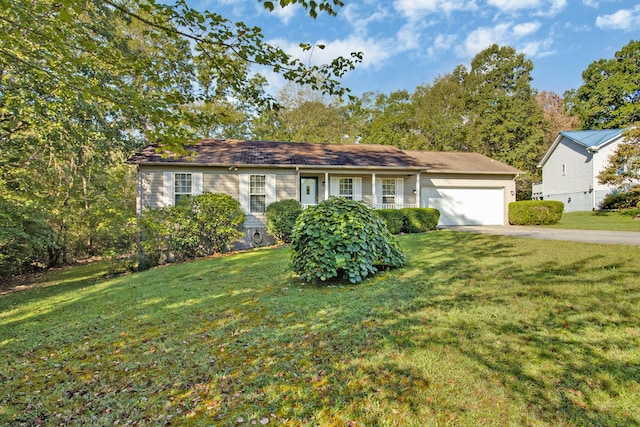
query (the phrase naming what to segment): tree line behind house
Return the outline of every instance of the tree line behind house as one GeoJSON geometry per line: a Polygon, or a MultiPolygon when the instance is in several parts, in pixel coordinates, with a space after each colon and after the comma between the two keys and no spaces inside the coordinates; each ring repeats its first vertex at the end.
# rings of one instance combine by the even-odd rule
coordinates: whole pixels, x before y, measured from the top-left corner
{"type": "MultiPolygon", "coordinates": [[[[219,14],[194,12],[181,2],[168,6],[142,0],[131,2],[130,9],[116,2],[85,1],[83,7],[67,2],[17,0],[0,13],[0,185],[0,276],[69,263],[87,257],[130,253],[136,244],[135,170],[124,163],[128,156],[156,138],[173,148],[190,139],[211,137],[337,143],[389,144],[405,149],[479,152],[527,172],[518,181],[518,200],[529,199],[531,183],[540,180],[536,165],[560,130],[628,127],[640,119],[638,72],[640,41],[631,41],[612,58],[592,62],[583,73],[583,86],[561,95],[536,89],[532,84],[533,62],[511,47],[493,45],[476,55],[469,67],[461,66],[410,91],[350,95],[334,77],[358,65],[359,53],[322,67],[307,67],[262,40],[259,29],[227,23],[219,14]],[[275,98],[268,94],[264,78],[252,72],[252,64],[268,65],[295,83],[308,83],[308,89],[289,84],[275,98]]],[[[623,155],[627,159],[640,159],[636,134],[623,155]]],[[[309,14],[318,13],[311,4],[309,14]]]]}

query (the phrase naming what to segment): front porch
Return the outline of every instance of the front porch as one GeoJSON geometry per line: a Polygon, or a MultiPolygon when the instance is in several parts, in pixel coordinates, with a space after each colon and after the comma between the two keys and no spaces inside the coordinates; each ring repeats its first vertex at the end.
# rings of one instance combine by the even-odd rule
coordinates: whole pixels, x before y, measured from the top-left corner
{"type": "Polygon", "coordinates": [[[420,207],[420,173],[405,173],[398,171],[392,172],[364,174],[360,171],[352,173],[341,171],[339,172],[311,172],[299,173],[298,186],[298,199],[303,208],[316,205],[332,196],[343,197],[352,200],[359,200],[375,209],[396,209],[420,207]]]}

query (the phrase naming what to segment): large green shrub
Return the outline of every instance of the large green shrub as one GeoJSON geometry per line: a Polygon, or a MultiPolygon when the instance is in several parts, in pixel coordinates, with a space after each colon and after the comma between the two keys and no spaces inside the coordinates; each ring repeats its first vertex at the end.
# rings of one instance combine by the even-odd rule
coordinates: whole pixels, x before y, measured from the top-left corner
{"type": "Polygon", "coordinates": [[[316,206],[306,209],[298,218],[292,234],[292,267],[303,279],[311,282],[324,281],[334,278],[341,278],[352,283],[358,283],[368,276],[376,273],[379,268],[403,266],[405,259],[404,255],[396,240],[391,234],[382,220],[373,210],[361,202],[332,197],[316,206]]]}
{"type": "Polygon", "coordinates": [[[139,269],[143,270],[153,266],[169,262],[170,258],[170,240],[173,229],[171,217],[171,207],[152,209],[148,208],[144,209],[138,220],[139,236],[139,269]]]}
{"type": "Polygon", "coordinates": [[[618,210],[633,209],[640,206],[640,186],[637,186],[626,192],[616,192],[606,195],[605,197],[599,205],[599,209],[604,210],[618,210]]]}
{"type": "Polygon", "coordinates": [[[440,212],[436,209],[432,208],[404,208],[402,211],[404,215],[404,231],[408,233],[420,233],[435,229],[437,225],[440,216],[440,212]]]}
{"type": "Polygon", "coordinates": [[[149,209],[145,210],[139,220],[141,235],[140,245],[142,253],[140,261],[146,266],[187,259],[226,251],[232,243],[241,239],[243,235],[240,229],[244,222],[245,216],[238,201],[225,194],[206,193],[195,197],[183,199],[175,206],[157,209],[149,209]]]}
{"type": "Polygon", "coordinates": [[[49,253],[56,248],[55,235],[46,221],[45,214],[36,208],[4,199],[0,195],[0,277],[8,277],[14,275],[33,271],[48,266],[50,262],[49,253]]]}
{"type": "Polygon", "coordinates": [[[382,218],[386,225],[390,233],[395,234],[399,234],[403,229],[405,217],[403,211],[398,209],[378,209],[374,211],[382,218]]]}
{"type": "Polygon", "coordinates": [[[561,201],[541,200],[535,200],[533,201],[523,201],[511,202],[509,205],[509,222],[513,225],[544,225],[555,224],[560,221],[564,209],[564,205],[561,201]]]}
{"type": "Polygon", "coordinates": [[[281,241],[286,243],[290,243],[292,233],[296,220],[302,211],[302,206],[297,200],[291,199],[271,203],[266,209],[267,231],[281,241]]]}

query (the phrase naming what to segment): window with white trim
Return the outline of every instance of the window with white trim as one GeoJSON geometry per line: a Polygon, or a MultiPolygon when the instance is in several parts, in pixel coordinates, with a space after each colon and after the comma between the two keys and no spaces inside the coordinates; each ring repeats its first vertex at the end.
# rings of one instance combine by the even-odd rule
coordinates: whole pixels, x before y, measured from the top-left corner
{"type": "Polygon", "coordinates": [[[175,172],[163,171],[162,193],[163,195],[161,200],[159,206],[173,206],[181,199],[188,197],[194,197],[203,193],[203,172],[175,172]]]}
{"type": "Polygon", "coordinates": [[[191,173],[174,173],[174,204],[178,204],[181,199],[191,197],[193,196],[193,181],[191,173]]]}
{"type": "Polygon", "coordinates": [[[339,178],[339,196],[345,198],[349,200],[353,200],[354,192],[353,178],[339,178]]]}
{"type": "Polygon", "coordinates": [[[382,178],[382,203],[385,205],[395,205],[396,201],[396,178],[382,178]]]}
{"type": "Polygon", "coordinates": [[[264,213],[266,209],[266,200],[267,196],[266,181],[266,175],[250,175],[249,184],[250,208],[250,213],[264,213]]]}

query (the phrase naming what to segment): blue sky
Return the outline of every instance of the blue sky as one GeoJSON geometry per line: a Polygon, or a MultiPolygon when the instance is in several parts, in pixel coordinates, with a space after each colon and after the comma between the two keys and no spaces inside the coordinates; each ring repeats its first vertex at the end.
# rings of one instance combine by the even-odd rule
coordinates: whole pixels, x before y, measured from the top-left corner
{"type": "MultiPolygon", "coordinates": [[[[363,51],[365,61],[341,80],[356,96],[368,91],[386,93],[403,89],[413,92],[418,85],[431,83],[437,76],[452,72],[457,65],[469,66],[471,59],[482,50],[494,43],[511,46],[534,62],[532,86],[539,91],[553,91],[561,95],[567,90],[577,88],[582,84],[581,73],[593,62],[599,59],[610,59],[631,40],[640,40],[640,1],[626,0],[344,0],[346,6],[338,9],[337,17],[321,15],[314,21],[297,4],[269,13],[257,0],[190,0],[189,4],[200,11],[211,10],[230,19],[261,27],[267,40],[309,63],[326,62],[337,56],[346,56],[353,51],[363,51]],[[302,53],[298,46],[300,42],[325,44],[326,49],[302,53]]],[[[264,73],[271,84],[270,92],[276,93],[283,83],[279,78],[264,73]]]]}

